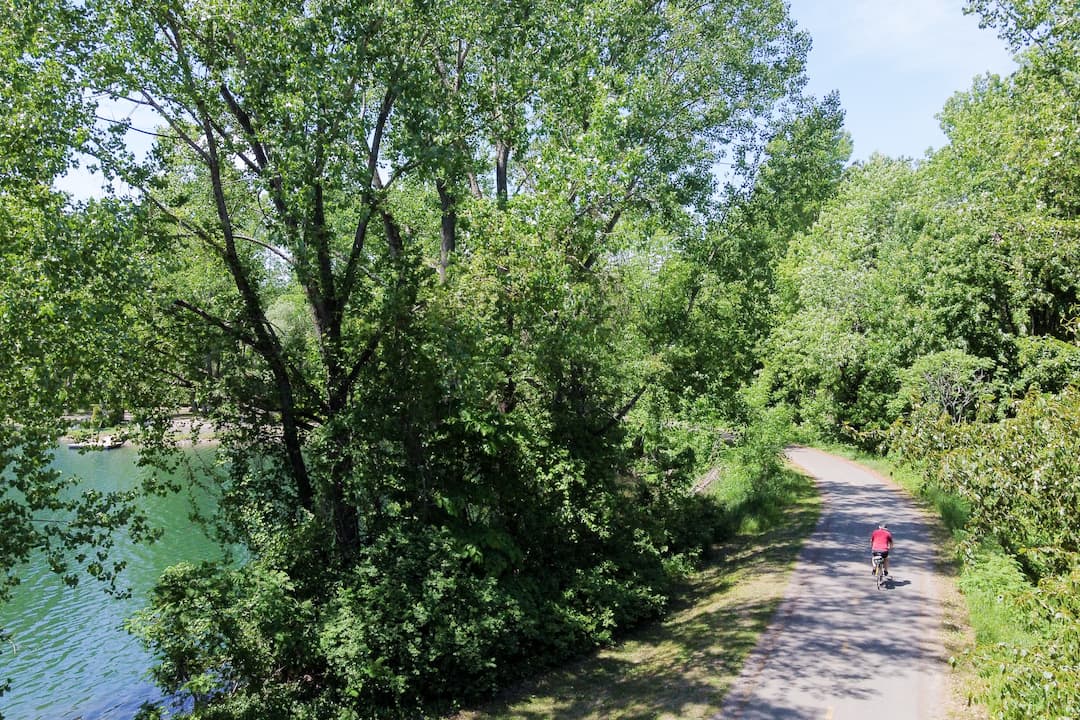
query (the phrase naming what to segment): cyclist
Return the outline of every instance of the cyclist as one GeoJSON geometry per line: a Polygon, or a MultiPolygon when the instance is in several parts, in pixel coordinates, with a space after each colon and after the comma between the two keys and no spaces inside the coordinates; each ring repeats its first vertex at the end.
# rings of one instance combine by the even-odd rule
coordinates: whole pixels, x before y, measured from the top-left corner
{"type": "Polygon", "coordinates": [[[884,570],[884,575],[888,576],[889,572],[889,553],[893,546],[893,537],[886,524],[883,522],[879,524],[877,529],[873,531],[870,537],[871,541],[872,562],[871,567],[873,573],[873,556],[879,555],[883,558],[884,570]]]}

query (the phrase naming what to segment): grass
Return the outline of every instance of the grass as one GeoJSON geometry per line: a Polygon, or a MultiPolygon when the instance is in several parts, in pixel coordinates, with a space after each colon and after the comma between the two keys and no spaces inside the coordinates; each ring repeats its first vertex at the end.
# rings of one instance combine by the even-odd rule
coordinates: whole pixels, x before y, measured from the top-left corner
{"type": "Polygon", "coordinates": [[[1030,633],[1027,620],[1009,600],[1032,589],[1014,561],[998,548],[984,547],[976,553],[975,560],[966,567],[961,583],[970,606],[977,641],[980,645],[989,646],[1004,643],[1027,647],[1034,645],[1036,638],[1030,633]]]}
{"type": "Polygon", "coordinates": [[[1011,647],[1035,652],[1045,641],[1044,633],[1031,624],[1031,619],[1018,607],[1017,598],[1033,590],[1014,561],[999,547],[985,545],[977,550],[962,571],[959,581],[965,597],[975,640],[974,645],[966,652],[964,665],[968,668],[969,684],[968,691],[971,698],[979,698],[996,717],[1002,716],[1001,699],[1010,676],[1003,671],[1004,667],[1016,660],[1011,655],[1011,647]]]}
{"type": "Polygon", "coordinates": [[[487,706],[457,714],[454,720],[538,720],[543,717],[576,720],[608,718],[636,719],[709,718],[718,713],[724,696],[739,672],[743,662],[781,600],[789,572],[801,544],[814,527],[821,506],[811,479],[787,470],[782,491],[790,502],[780,517],[752,519],[743,524],[743,530],[734,539],[716,548],[712,561],[692,576],[673,602],[665,620],[645,626],[624,637],[619,644],[512,689],[487,706]]]}

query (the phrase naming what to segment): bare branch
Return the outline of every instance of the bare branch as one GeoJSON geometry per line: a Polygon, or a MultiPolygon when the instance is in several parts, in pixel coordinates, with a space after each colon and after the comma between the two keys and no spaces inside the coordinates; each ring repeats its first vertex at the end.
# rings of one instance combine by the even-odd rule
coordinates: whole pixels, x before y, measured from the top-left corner
{"type": "Polygon", "coordinates": [[[455,90],[460,91],[463,81],[465,63],[472,46],[469,42],[463,39],[459,39],[458,44],[457,71],[455,90]]]}
{"type": "Polygon", "coordinates": [[[142,129],[131,124],[129,119],[122,120],[118,120],[114,118],[109,118],[98,114],[94,114],[94,118],[98,120],[114,124],[124,125],[127,130],[153,137],[177,141],[182,139],[175,135],[170,135],[142,129]]]}
{"type": "Polygon", "coordinates": [[[235,154],[244,164],[248,169],[257,174],[261,172],[261,168],[243,152],[236,150],[235,154]]]}
{"type": "Polygon", "coordinates": [[[352,246],[347,263],[344,281],[345,293],[350,293],[354,274],[366,240],[366,235],[373,209],[371,203],[366,203],[362,210],[362,214],[357,223],[352,246]]]}
{"type": "Polygon", "coordinates": [[[419,161],[414,160],[405,163],[393,170],[388,180],[378,188],[384,191],[390,188],[396,180],[400,179],[403,175],[412,170],[419,165],[419,161]]]}

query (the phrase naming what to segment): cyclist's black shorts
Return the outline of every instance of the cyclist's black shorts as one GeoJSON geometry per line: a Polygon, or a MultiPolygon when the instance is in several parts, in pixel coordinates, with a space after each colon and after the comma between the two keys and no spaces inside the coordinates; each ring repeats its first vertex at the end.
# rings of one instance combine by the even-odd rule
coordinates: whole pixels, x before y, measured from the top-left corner
{"type": "Polygon", "coordinates": [[[872,552],[872,556],[879,556],[883,558],[887,558],[889,554],[889,550],[881,550],[883,551],[874,550],[872,552]]]}

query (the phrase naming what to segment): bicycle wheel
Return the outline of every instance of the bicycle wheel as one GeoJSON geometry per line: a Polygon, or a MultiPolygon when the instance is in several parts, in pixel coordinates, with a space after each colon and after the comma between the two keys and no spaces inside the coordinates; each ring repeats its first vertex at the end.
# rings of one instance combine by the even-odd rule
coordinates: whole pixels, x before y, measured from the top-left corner
{"type": "Polygon", "coordinates": [[[876,587],[879,591],[881,589],[884,581],[883,568],[883,563],[879,561],[875,563],[875,570],[874,574],[876,583],[876,587]]]}

